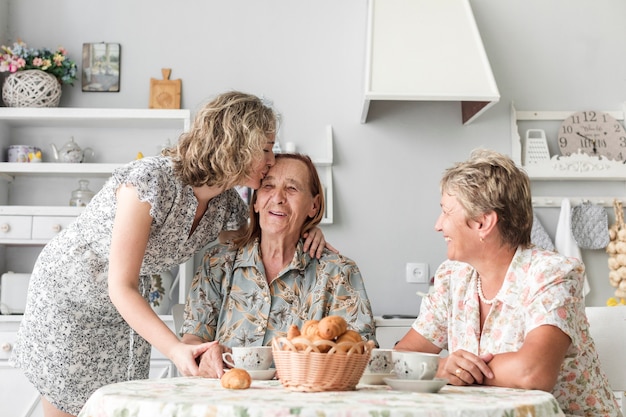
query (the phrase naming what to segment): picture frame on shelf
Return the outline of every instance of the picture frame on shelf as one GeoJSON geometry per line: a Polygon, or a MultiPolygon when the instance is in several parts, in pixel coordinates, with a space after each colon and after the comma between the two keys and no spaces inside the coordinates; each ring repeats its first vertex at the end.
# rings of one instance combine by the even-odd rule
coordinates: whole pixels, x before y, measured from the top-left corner
{"type": "Polygon", "coordinates": [[[82,53],[82,92],[120,92],[121,46],[119,43],[102,43],[84,43],[82,53]]]}

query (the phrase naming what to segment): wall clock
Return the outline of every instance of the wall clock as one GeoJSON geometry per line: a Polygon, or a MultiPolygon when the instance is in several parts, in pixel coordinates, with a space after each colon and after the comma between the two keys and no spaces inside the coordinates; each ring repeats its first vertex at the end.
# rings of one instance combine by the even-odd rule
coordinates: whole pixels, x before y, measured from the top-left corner
{"type": "Polygon", "coordinates": [[[561,154],[567,156],[577,153],[579,149],[583,153],[594,156],[603,156],[611,160],[615,160],[622,161],[626,159],[626,131],[621,123],[608,113],[599,111],[580,111],[569,116],[563,121],[559,130],[558,140],[558,144],[561,154]]]}

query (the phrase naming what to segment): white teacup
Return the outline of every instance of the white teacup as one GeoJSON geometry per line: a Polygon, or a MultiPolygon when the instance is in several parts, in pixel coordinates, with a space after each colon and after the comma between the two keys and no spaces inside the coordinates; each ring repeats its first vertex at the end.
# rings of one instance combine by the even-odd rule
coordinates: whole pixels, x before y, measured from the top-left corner
{"type": "Polygon", "coordinates": [[[370,374],[390,374],[393,370],[392,349],[382,349],[376,348],[371,351],[370,359],[365,370],[365,373],[370,374]]]}
{"type": "Polygon", "coordinates": [[[249,346],[245,347],[231,347],[232,352],[226,352],[222,354],[223,361],[231,367],[242,368],[248,370],[268,370],[271,366],[273,361],[272,348],[271,346],[249,346]]]}
{"type": "Polygon", "coordinates": [[[433,354],[420,352],[398,351],[392,351],[392,358],[396,377],[400,379],[419,380],[426,380],[433,379],[437,371],[440,358],[438,354],[433,354]]]}

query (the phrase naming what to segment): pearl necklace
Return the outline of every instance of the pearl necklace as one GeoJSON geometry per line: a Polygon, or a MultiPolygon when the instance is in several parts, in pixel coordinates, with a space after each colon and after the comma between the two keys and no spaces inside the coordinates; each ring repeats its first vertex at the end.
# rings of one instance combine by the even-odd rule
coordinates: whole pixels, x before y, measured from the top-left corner
{"type": "Polygon", "coordinates": [[[497,295],[493,298],[490,300],[486,299],[485,295],[483,293],[481,279],[479,275],[477,275],[477,290],[479,298],[480,301],[487,305],[491,305],[495,302],[497,295]]]}

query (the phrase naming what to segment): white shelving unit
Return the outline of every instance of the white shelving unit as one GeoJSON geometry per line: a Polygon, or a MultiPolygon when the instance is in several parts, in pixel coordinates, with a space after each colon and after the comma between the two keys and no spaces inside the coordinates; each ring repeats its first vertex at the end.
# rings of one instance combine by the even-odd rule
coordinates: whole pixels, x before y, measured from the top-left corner
{"type": "MultiPolygon", "coordinates": [[[[6,148],[11,145],[26,144],[40,147],[43,152],[43,163],[16,163],[0,162],[0,244],[4,247],[31,247],[45,244],[50,238],[78,215],[82,209],[68,206],[70,192],[76,188],[78,178],[87,178],[95,185],[89,188],[96,192],[116,168],[134,159],[140,150],[146,155],[157,154],[159,146],[169,141],[173,143],[182,132],[190,129],[190,110],[121,109],[58,108],[0,108],[0,145],[4,153],[0,160],[6,160],[6,148]],[[82,148],[91,147],[95,152],[95,161],[77,164],[52,162],[51,142],[61,147],[71,135],[82,148]],[[19,217],[20,221],[28,218],[29,230],[18,236],[2,235],[2,228],[16,230],[7,222],[19,217]],[[43,220],[50,231],[42,236],[31,229],[33,222],[43,220]]],[[[327,206],[322,224],[333,224],[333,132],[330,124],[326,129],[326,155],[314,160],[325,189],[327,206]]],[[[195,269],[193,258],[179,267],[178,296],[172,302],[184,303],[195,269]]],[[[17,268],[3,259],[0,249],[0,274],[17,268]]],[[[19,272],[30,272],[25,265],[19,272]]]]}
{"type": "MultiPolygon", "coordinates": [[[[0,160],[6,160],[6,150],[9,145],[26,144],[40,147],[44,156],[42,163],[0,163],[0,196],[0,244],[6,247],[27,249],[43,245],[78,215],[82,208],[68,206],[69,197],[79,178],[89,178],[92,190],[97,191],[114,170],[135,158],[139,150],[148,155],[156,154],[160,146],[169,141],[173,143],[181,133],[189,129],[191,115],[189,110],[120,109],[64,108],[0,108],[0,145],[4,153],[0,160]],[[68,140],[72,135],[82,148],[90,147],[95,150],[95,162],[71,164],[54,162],[50,144],[54,143],[59,147],[68,140]]],[[[0,259],[0,273],[16,269],[27,272],[33,265],[19,265],[0,259]]],[[[182,266],[180,284],[184,284],[191,278],[185,274],[190,269],[182,266]]],[[[179,294],[178,299],[183,299],[185,294],[179,294]]]]}
{"type": "Polygon", "coordinates": [[[313,161],[317,168],[324,188],[326,204],[326,212],[324,217],[321,222],[321,224],[333,224],[333,175],[332,171],[333,159],[333,133],[332,126],[328,125],[326,128],[326,157],[319,159],[314,159],[313,161]]]}
{"type": "MultiPolygon", "coordinates": [[[[576,111],[519,111],[511,103],[511,139],[512,159],[526,171],[532,181],[539,181],[543,182],[556,181],[607,182],[611,183],[622,182],[626,183],[626,164],[622,161],[609,160],[603,157],[590,156],[579,152],[570,156],[561,156],[556,146],[556,140],[560,123],[576,111]],[[531,163],[527,163],[523,159],[525,144],[520,133],[522,130],[539,128],[545,130],[548,141],[552,146],[550,159],[531,163]]],[[[626,189],[621,188],[620,195],[612,196],[592,196],[578,195],[574,197],[553,195],[547,196],[533,196],[533,206],[538,207],[560,207],[563,198],[569,198],[573,204],[578,204],[583,201],[588,201],[611,208],[615,198],[626,201],[626,189]]],[[[605,111],[624,124],[626,110],[626,103],[624,103],[621,111],[605,111]]]]}
{"type": "MultiPolygon", "coordinates": [[[[69,206],[70,192],[76,188],[78,178],[88,178],[94,192],[110,176],[114,169],[135,158],[139,150],[148,155],[156,154],[159,147],[169,140],[173,141],[190,126],[190,110],[101,109],[60,108],[0,108],[0,147],[3,151],[0,161],[5,161],[7,146],[25,144],[41,147],[45,162],[37,163],[16,163],[0,162],[0,274],[8,271],[29,272],[42,246],[67,225],[81,212],[82,208],[69,206]],[[82,148],[89,147],[95,150],[95,162],[76,164],[51,162],[50,142],[60,146],[69,140],[71,135],[82,148]]],[[[0,315],[0,393],[0,415],[41,416],[42,412],[38,394],[24,376],[21,370],[10,367],[8,363],[22,315],[0,315]]],[[[157,351],[152,352],[150,378],[169,377],[176,375],[175,365],[157,351]]],[[[172,316],[162,314],[161,318],[168,326],[173,327],[172,316]]],[[[190,278],[185,273],[189,268],[182,268],[181,284],[190,278]]]]}

